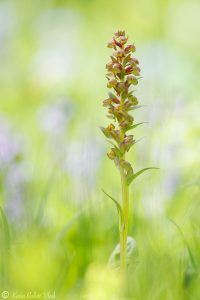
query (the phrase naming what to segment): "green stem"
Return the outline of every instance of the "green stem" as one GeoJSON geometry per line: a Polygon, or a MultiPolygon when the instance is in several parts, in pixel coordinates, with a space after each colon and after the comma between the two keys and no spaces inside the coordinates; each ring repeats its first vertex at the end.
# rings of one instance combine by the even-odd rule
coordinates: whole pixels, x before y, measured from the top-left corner
{"type": "Polygon", "coordinates": [[[127,274],[126,273],[126,265],[127,267],[126,258],[126,250],[127,242],[128,224],[129,204],[129,191],[125,176],[123,169],[120,168],[121,183],[122,191],[122,209],[124,218],[122,219],[124,220],[123,223],[120,223],[120,229],[119,227],[120,233],[120,269],[123,275],[127,274]]]}
{"type": "MultiPolygon", "coordinates": [[[[125,283],[126,270],[127,266],[126,258],[127,238],[128,228],[128,224],[129,204],[129,190],[124,172],[124,170],[120,165],[121,189],[122,187],[122,206],[123,220],[120,224],[119,233],[120,231],[120,269],[121,273],[124,283],[125,283]]],[[[120,132],[122,133],[124,139],[125,134],[122,128],[120,128],[120,132]]],[[[122,108],[124,104],[124,101],[122,97],[121,98],[121,102],[122,108]]],[[[121,79],[121,82],[124,82],[124,76],[125,78],[124,74],[121,79]]],[[[122,158],[122,160],[125,160],[125,153],[122,158]]]]}

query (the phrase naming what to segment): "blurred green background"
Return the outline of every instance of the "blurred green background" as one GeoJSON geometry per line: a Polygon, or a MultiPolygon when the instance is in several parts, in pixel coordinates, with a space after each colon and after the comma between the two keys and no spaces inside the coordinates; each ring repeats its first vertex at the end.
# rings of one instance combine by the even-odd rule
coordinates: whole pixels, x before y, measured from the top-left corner
{"type": "Polygon", "coordinates": [[[102,194],[101,187],[120,200],[120,182],[118,173],[114,165],[106,156],[107,144],[98,127],[107,124],[106,112],[101,103],[107,95],[105,72],[105,65],[109,60],[110,50],[105,46],[117,29],[124,29],[137,49],[136,56],[140,62],[142,78],[136,92],[141,104],[146,106],[134,113],[135,120],[148,123],[134,131],[135,139],[143,138],[128,156],[135,169],[156,165],[160,170],[144,174],[131,186],[131,201],[129,235],[136,240],[138,252],[129,269],[127,285],[123,299],[150,300],[200,299],[199,279],[200,255],[200,221],[199,217],[200,199],[199,191],[200,163],[199,75],[200,63],[200,2],[196,0],[150,0],[100,1],[90,0],[56,1],[0,0],[0,214],[0,298],[3,291],[8,291],[10,299],[41,295],[40,299],[69,299],[116,300],[121,289],[115,272],[107,269],[108,259],[118,242],[118,217],[114,204],[102,194]]]}

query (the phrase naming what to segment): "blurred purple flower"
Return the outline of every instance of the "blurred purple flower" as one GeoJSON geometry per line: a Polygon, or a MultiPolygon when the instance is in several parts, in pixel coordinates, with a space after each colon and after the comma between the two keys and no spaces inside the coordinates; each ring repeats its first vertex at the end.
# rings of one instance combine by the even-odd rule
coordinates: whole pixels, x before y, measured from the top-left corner
{"type": "Polygon", "coordinates": [[[5,177],[5,187],[7,190],[10,189],[22,189],[27,180],[27,175],[26,168],[25,164],[21,162],[22,163],[16,163],[11,165],[9,168],[5,177]]]}
{"type": "Polygon", "coordinates": [[[15,221],[20,219],[22,216],[25,210],[24,204],[25,198],[25,193],[27,185],[28,180],[27,173],[27,169],[24,163],[20,162],[22,163],[16,163],[10,166],[5,176],[4,182],[5,196],[6,198],[5,209],[11,221],[15,221]]]}
{"type": "Polygon", "coordinates": [[[52,104],[47,105],[41,108],[38,113],[39,118],[39,122],[40,128],[52,136],[62,135],[65,131],[67,127],[68,123],[71,118],[73,110],[72,106],[68,99],[63,98],[62,100],[62,98],[52,104]]]}
{"type": "Polygon", "coordinates": [[[177,190],[179,186],[180,180],[181,179],[178,170],[176,170],[174,169],[167,173],[163,180],[163,191],[165,191],[165,197],[169,199],[166,200],[168,200],[173,197],[177,190]]]}
{"type": "Polygon", "coordinates": [[[88,191],[91,192],[91,190],[94,186],[96,182],[96,176],[99,169],[101,160],[103,156],[103,149],[100,143],[94,138],[90,138],[82,141],[77,140],[68,145],[67,152],[66,160],[64,166],[66,172],[73,180],[75,188],[74,189],[76,194],[76,198],[83,199],[87,195],[88,191]]]}
{"type": "Polygon", "coordinates": [[[7,166],[11,163],[15,161],[21,154],[22,153],[21,144],[21,137],[19,136],[13,136],[11,128],[7,121],[4,117],[0,117],[0,169],[1,169],[7,166]]]}
{"type": "Polygon", "coordinates": [[[24,152],[22,146],[22,137],[13,133],[10,125],[7,119],[1,116],[0,119],[0,171],[3,191],[5,203],[5,210],[10,220],[14,221],[22,216],[24,208],[24,193],[27,180],[26,168],[22,160],[24,152]]]}
{"type": "Polygon", "coordinates": [[[12,195],[5,195],[8,197],[5,206],[5,211],[8,217],[11,222],[14,222],[21,219],[22,215],[23,215],[24,207],[22,199],[22,194],[17,191],[14,190],[12,193],[12,195]]]}
{"type": "Polygon", "coordinates": [[[98,168],[100,159],[102,155],[102,150],[99,144],[95,138],[93,138],[80,142],[78,141],[72,142],[68,149],[66,161],[66,168],[70,174],[71,176],[76,177],[87,178],[92,182],[95,178],[94,174],[98,168]]]}

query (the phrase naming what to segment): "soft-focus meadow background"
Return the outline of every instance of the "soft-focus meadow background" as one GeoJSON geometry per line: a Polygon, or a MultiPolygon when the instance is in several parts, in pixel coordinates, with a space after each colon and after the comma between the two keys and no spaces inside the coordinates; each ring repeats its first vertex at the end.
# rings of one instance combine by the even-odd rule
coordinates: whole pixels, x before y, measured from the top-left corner
{"type": "Polygon", "coordinates": [[[199,299],[200,295],[200,220],[199,216],[200,206],[199,182],[200,178],[200,110],[199,106],[200,68],[200,2],[196,0],[127,0],[123,1],[113,0],[50,0],[46,1],[0,0],[0,220],[0,298],[2,291],[8,291],[11,299],[27,293],[41,293],[40,298],[110,300],[116,300],[120,287],[114,273],[106,269],[107,261],[118,241],[118,216],[113,203],[102,194],[101,187],[120,200],[120,183],[118,173],[114,165],[106,156],[107,144],[98,126],[108,124],[100,101],[106,98],[105,65],[108,61],[111,50],[106,48],[106,43],[117,29],[125,29],[130,39],[137,47],[136,57],[140,60],[142,75],[136,94],[144,108],[135,112],[135,120],[149,122],[135,130],[136,139],[143,138],[129,155],[136,170],[149,166],[158,166],[160,170],[147,173],[137,179],[131,188],[131,202],[129,235],[136,239],[138,251],[129,270],[125,299],[154,300],[199,299]]]}

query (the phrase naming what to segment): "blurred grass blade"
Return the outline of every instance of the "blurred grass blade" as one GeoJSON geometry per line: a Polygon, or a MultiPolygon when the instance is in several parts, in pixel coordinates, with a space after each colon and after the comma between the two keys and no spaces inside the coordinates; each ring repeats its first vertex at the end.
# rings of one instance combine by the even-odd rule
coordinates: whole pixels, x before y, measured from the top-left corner
{"type": "Polygon", "coordinates": [[[45,208],[47,204],[49,196],[53,187],[53,183],[55,182],[56,177],[55,177],[57,173],[56,172],[54,167],[52,171],[52,172],[46,185],[42,194],[40,201],[36,210],[35,215],[33,221],[33,226],[35,225],[39,227],[41,225],[42,219],[45,213],[45,208]]]}
{"type": "Polygon", "coordinates": [[[52,245],[54,246],[52,247],[57,247],[57,246],[60,242],[65,236],[66,234],[69,230],[74,224],[86,211],[86,209],[85,209],[81,211],[80,211],[75,214],[74,215],[65,225],[59,232],[56,236],[54,240],[52,245]]]}
{"type": "Polygon", "coordinates": [[[186,246],[188,253],[188,254],[190,258],[191,264],[194,269],[197,269],[197,265],[196,260],[187,241],[186,240],[184,235],[183,232],[178,224],[173,220],[169,218],[169,219],[177,228],[182,237],[183,241],[186,246]]]}
{"type": "Polygon", "coordinates": [[[0,216],[2,225],[3,233],[2,235],[5,248],[5,249],[7,252],[10,248],[10,233],[9,226],[7,220],[7,218],[2,208],[0,206],[0,216]]]}
{"type": "Polygon", "coordinates": [[[127,178],[127,184],[130,185],[133,180],[139,176],[139,175],[148,170],[155,169],[160,169],[156,167],[147,167],[149,168],[145,168],[141,170],[136,173],[133,174],[127,178]]]}
{"type": "Polygon", "coordinates": [[[11,241],[10,237],[10,233],[9,226],[7,220],[7,218],[2,208],[0,206],[0,289],[5,289],[7,285],[8,281],[8,260],[10,249],[10,241],[11,241]]]}
{"type": "Polygon", "coordinates": [[[102,192],[113,201],[117,208],[118,212],[120,216],[121,224],[124,224],[124,219],[123,212],[121,206],[118,202],[117,200],[116,200],[102,189],[102,192]]]}

